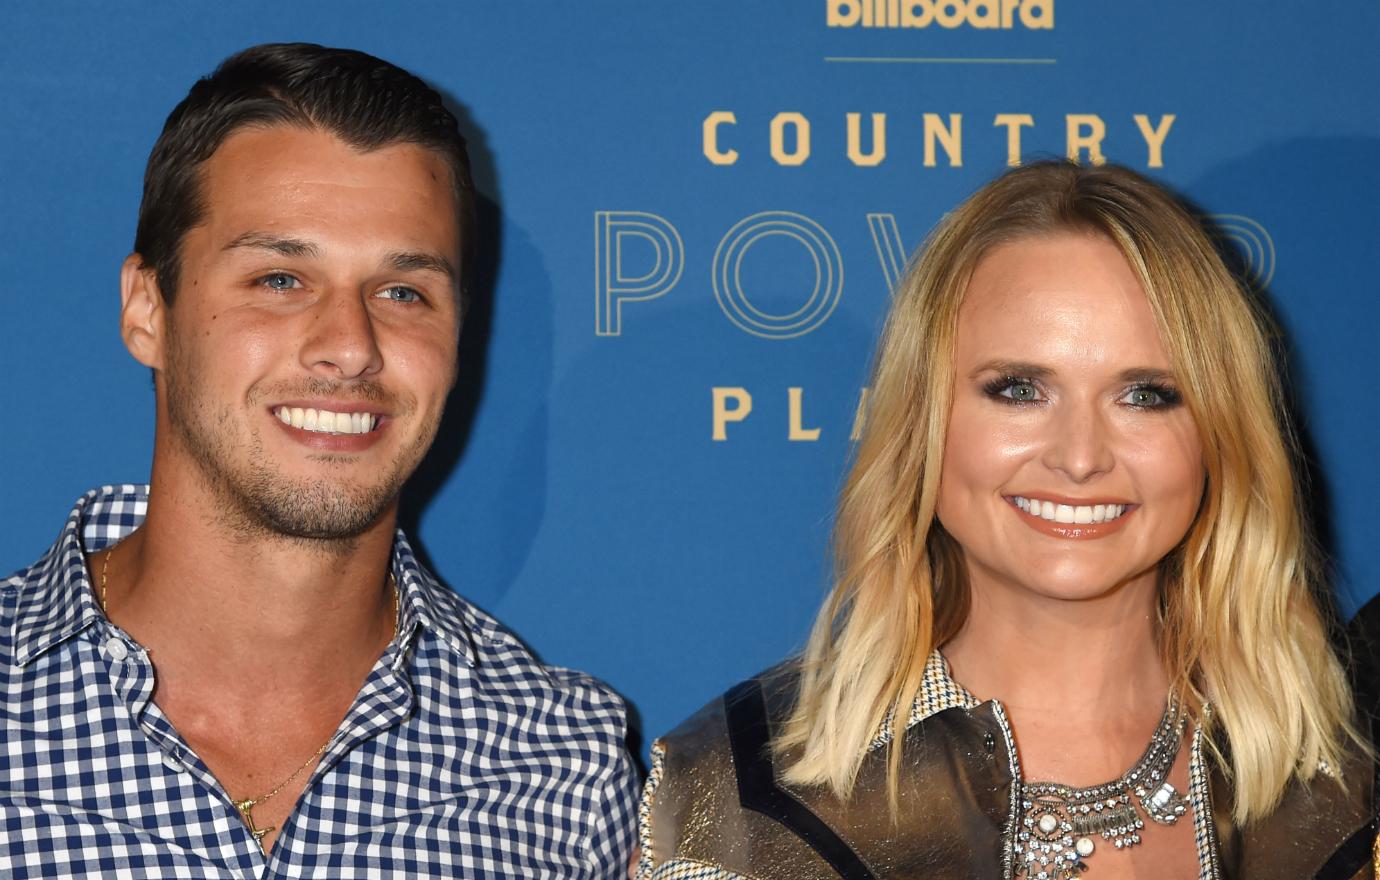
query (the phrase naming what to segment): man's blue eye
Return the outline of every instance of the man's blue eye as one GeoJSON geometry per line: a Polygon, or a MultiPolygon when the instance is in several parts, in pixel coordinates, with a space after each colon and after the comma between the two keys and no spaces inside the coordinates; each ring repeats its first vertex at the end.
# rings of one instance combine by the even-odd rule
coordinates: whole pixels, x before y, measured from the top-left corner
{"type": "Polygon", "coordinates": [[[293,289],[299,286],[297,280],[292,276],[285,273],[272,273],[261,278],[260,282],[271,289],[282,291],[293,289]]]}
{"type": "Polygon", "coordinates": [[[409,303],[418,301],[420,298],[419,292],[407,287],[390,287],[380,292],[379,296],[397,302],[409,303]]]}

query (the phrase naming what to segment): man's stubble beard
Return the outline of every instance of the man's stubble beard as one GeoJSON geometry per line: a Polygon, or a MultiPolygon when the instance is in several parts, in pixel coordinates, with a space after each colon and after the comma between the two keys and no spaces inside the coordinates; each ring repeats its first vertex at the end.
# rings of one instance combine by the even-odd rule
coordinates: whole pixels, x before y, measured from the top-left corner
{"type": "MultiPolygon", "coordinates": [[[[412,444],[400,450],[375,482],[361,485],[344,479],[291,479],[282,474],[266,454],[258,427],[248,425],[241,460],[235,459],[236,416],[230,407],[218,408],[198,395],[195,384],[185,379],[197,368],[181,357],[176,345],[170,345],[169,367],[163,377],[167,386],[168,415],[174,441],[188,453],[202,479],[221,504],[212,514],[242,539],[273,537],[292,539],[315,546],[349,544],[378,522],[390,507],[435,436],[440,417],[433,418],[412,444]]],[[[293,389],[276,389],[275,397],[310,397],[337,394],[396,404],[396,399],[372,383],[346,385],[312,377],[293,389]]],[[[324,467],[346,467],[345,456],[324,453],[310,457],[324,467]]],[[[249,393],[245,406],[246,414],[261,408],[255,401],[265,399],[270,388],[249,393]]]]}

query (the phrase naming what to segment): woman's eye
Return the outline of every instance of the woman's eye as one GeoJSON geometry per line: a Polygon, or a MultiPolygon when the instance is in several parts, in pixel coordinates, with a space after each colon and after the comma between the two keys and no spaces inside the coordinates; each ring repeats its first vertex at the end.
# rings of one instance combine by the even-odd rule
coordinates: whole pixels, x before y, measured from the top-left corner
{"type": "Polygon", "coordinates": [[[1032,403],[1038,403],[1043,399],[1040,390],[1033,381],[1016,377],[1007,377],[1000,378],[988,383],[984,389],[987,395],[994,398],[1000,398],[999,402],[1019,404],[1032,403]]]}
{"type": "Polygon", "coordinates": [[[271,273],[258,279],[258,283],[274,290],[283,291],[294,289],[301,286],[299,281],[294,277],[285,273],[271,273]]]}
{"type": "Polygon", "coordinates": [[[414,289],[407,287],[390,287],[379,292],[377,296],[394,302],[407,303],[416,302],[420,300],[420,294],[414,289]]]}
{"type": "Polygon", "coordinates": [[[1018,401],[1024,402],[1037,400],[1039,396],[1039,392],[1032,383],[1022,381],[1011,384],[1002,394],[1005,396],[1018,401]]]}
{"type": "Polygon", "coordinates": [[[1145,386],[1140,386],[1130,390],[1122,399],[1131,406],[1146,409],[1160,409],[1174,406],[1180,402],[1180,395],[1175,391],[1167,387],[1145,386]]]}

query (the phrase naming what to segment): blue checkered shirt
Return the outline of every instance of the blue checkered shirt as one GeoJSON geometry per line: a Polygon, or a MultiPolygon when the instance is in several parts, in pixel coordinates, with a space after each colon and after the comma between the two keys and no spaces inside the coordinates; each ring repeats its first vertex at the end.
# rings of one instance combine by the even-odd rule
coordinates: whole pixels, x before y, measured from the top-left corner
{"type": "Polygon", "coordinates": [[[155,669],[140,646],[106,619],[93,595],[82,552],[106,548],[139,526],[147,507],[147,487],[126,486],[93,490],[76,505],[57,544],[37,563],[0,584],[0,877],[131,878],[626,877],[632,844],[637,778],[624,745],[624,705],[604,685],[580,673],[540,665],[507,630],[439,584],[420,566],[400,532],[391,561],[401,594],[399,634],[375,665],[266,858],[220,785],[152,701],[155,669]]]}

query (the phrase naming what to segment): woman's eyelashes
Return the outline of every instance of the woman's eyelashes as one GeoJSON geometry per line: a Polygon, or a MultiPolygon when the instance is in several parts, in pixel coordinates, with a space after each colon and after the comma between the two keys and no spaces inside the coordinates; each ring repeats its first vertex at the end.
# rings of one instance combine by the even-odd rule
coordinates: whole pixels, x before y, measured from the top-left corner
{"type": "Polygon", "coordinates": [[[1045,397],[1036,382],[1029,378],[1007,375],[989,381],[983,386],[984,394],[1000,403],[1020,406],[1043,402],[1045,397]]]}
{"type": "Polygon", "coordinates": [[[1180,404],[1182,399],[1178,391],[1172,387],[1162,383],[1140,383],[1128,389],[1121,399],[1127,405],[1138,408],[1156,410],[1172,408],[1180,404]]]}
{"type": "MultiPolygon", "coordinates": [[[[1049,397],[1038,381],[1030,377],[1006,375],[984,382],[983,394],[999,403],[1016,406],[1038,405],[1048,402],[1049,397]]],[[[1133,385],[1123,391],[1117,399],[1119,403],[1131,408],[1141,410],[1161,410],[1176,407],[1183,401],[1180,393],[1173,387],[1163,383],[1147,382],[1133,385]]]]}

